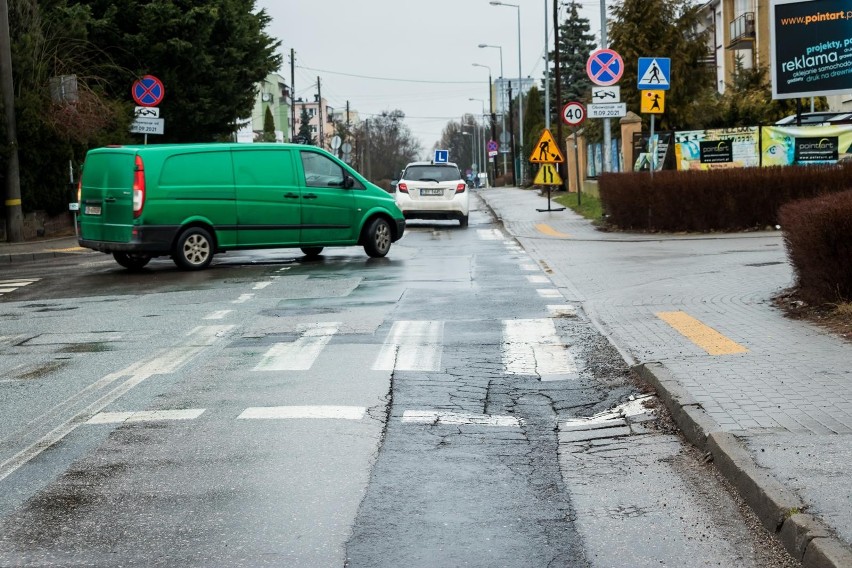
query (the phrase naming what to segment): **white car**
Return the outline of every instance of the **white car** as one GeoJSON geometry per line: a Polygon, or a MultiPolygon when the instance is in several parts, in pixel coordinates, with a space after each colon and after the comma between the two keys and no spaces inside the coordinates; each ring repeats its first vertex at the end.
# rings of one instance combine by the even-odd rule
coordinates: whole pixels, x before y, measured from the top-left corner
{"type": "Polygon", "coordinates": [[[457,219],[462,227],[468,227],[469,209],[469,193],[467,184],[462,177],[458,166],[454,163],[414,162],[407,165],[396,185],[395,200],[406,219],[414,218],[427,219],[457,219]]]}

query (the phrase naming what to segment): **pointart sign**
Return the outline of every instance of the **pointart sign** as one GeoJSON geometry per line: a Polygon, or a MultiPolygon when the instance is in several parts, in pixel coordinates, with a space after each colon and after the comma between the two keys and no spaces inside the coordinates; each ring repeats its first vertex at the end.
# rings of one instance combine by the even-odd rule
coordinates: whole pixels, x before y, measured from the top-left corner
{"type": "Polygon", "coordinates": [[[852,4],[847,0],[778,0],[771,4],[770,41],[773,99],[779,99],[838,94],[852,91],[852,4]]]}

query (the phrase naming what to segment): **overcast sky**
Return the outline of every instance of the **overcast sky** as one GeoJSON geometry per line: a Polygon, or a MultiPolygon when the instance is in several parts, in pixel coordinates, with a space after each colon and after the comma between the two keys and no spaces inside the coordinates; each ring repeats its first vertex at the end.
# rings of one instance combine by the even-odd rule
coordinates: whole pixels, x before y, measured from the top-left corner
{"type": "MultiPolygon", "coordinates": [[[[322,95],[332,107],[344,109],[347,101],[364,119],[387,110],[401,109],[406,115],[405,122],[422,144],[425,156],[439,139],[446,123],[468,113],[482,114],[483,103],[488,110],[488,70],[471,64],[476,63],[489,66],[494,79],[500,76],[500,49],[478,48],[479,43],[502,46],[503,75],[508,78],[518,78],[518,8],[490,5],[488,0],[327,0],[315,2],[307,0],[257,0],[257,9],[264,8],[272,19],[267,32],[282,42],[281,52],[284,56],[281,74],[290,82],[290,48],[296,51],[295,96],[313,100],[318,76],[321,80],[322,95]]],[[[544,73],[545,35],[545,16],[547,12],[548,40],[553,48],[553,0],[512,0],[520,6],[522,75],[541,79],[544,73]]],[[[582,16],[590,20],[591,33],[600,36],[600,0],[579,1],[582,16]]]]}

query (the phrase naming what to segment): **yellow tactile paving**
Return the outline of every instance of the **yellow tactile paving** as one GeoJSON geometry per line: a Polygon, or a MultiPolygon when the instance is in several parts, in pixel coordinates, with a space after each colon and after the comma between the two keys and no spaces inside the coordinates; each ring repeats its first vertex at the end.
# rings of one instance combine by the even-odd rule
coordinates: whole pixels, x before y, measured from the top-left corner
{"type": "Polygon", "coordinates": [[[563,233],[553,228],[546,224],[536,224],[535,227],[538,231],[549,236],[564,238],[570,238],[573,236],[567,233],[563,233]]]}
{"type": "Polygon", "coordinates": [[[655,314],[691,341],[712,355],[724,355],[742,353],[747,353],[748,349],[723,335],[717,331],[682,311],[673,311],[671,312],[659,312],[655,314]]]}

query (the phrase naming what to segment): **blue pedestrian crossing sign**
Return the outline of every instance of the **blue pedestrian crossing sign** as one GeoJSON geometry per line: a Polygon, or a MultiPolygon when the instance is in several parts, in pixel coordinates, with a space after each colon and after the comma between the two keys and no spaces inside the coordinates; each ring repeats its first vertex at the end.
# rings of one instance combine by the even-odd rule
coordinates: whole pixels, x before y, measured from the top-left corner
{"type": "Polygon", "coordinates": [[[449,159],[448,157],[449,153],[448,150],[435,149],[435,152],[433,162],[436,163],[448,163],[449,159]]]}
{"type": "Polygon", "coordinates": [[[638,65],[638,89],[643,90],[668,90],[670,87],[670,58],[652,57],[640,57],[638,65]]]}

